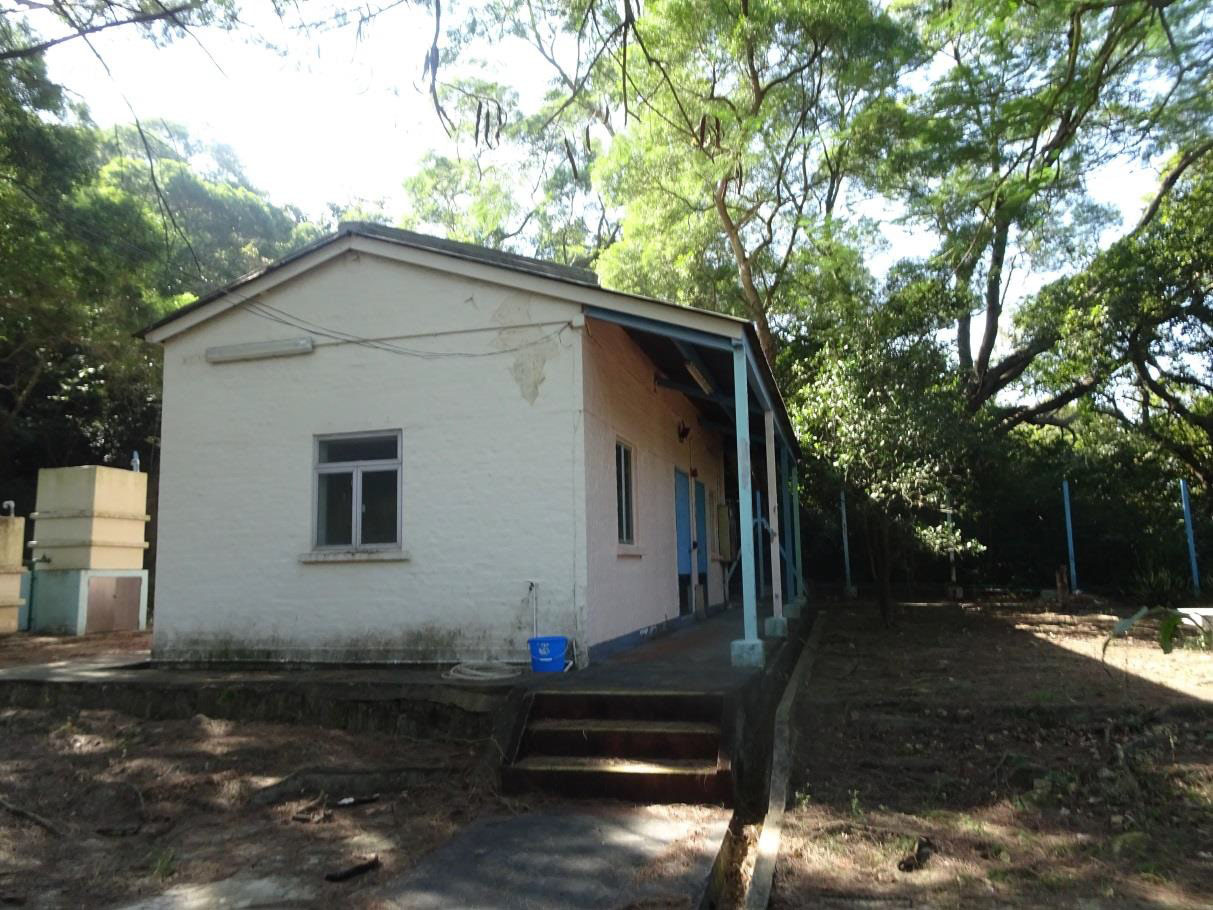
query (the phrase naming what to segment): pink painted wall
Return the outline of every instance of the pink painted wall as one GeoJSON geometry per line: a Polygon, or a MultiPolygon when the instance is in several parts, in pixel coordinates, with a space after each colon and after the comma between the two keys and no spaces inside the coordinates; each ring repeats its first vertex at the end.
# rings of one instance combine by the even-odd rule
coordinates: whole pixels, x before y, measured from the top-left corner
{"type": "MultiPolygon", "coordinates": [[[[655,386],[655,367],[620,326],[587,318],[583,345],[587,546],[587,597],[589,644],[596,644],[679,616],[674,499],[675,467],[689,473],[695,469],[714,502],[724,502],[722,441],[718,434],[699,427],[697,410],[683,394],[655,386]],[[628,547],[618,544],[615,463],[616,439],[632,444],[635,455],[636,546],[628,547]],[[680,419],[692,430],[687,440],[679,443],[677,429],[680,419]]],[[[710,505],[707,520],[709,540],[699,544],[709,549],[707,604],[723,601],[723,563],[711,557],[715,538],[715,518],[710,505]]]]}

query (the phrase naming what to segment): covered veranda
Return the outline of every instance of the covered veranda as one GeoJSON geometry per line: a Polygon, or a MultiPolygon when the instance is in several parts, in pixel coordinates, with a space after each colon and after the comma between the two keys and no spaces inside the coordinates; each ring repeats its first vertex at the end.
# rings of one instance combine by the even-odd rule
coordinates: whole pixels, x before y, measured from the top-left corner
{"type": "MultiPolygon", "coordinates": [[[[585,317],[620,325],[656,366],[655,383],[683,394],[696,405],[701,425],[735,441],[735,458],[725,460],[736,499],[729,504],[734,516],[735,548],[726,576],[726,593],[730,601],[740,600],[743,620],[740,638],[730,641],[730,659],[734,667],[761,667],[767,653],[763,639],[787,637],[787,619],[799,616],[805,599],[802,558],[798,476],[799,450],[793,428],[752,324],[743,320],[731,320],[734,333],[720,334],[670,321],[594,306],[585,306],[585,317]],[[769,599],[771,613],[759,624],[759,599],[769,599]]],[[[673,312],[685,309],[668,305],[673,312]]]]}

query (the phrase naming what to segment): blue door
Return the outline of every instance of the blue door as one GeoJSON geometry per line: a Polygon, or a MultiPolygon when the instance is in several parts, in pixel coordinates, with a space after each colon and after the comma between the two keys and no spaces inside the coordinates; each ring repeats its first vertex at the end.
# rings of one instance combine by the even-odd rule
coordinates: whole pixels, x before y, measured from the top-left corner
{"type": "Polygon", "coordinates": [[[707,506],[706,489],[703,483],[697,480],[694,485],[695,491],[695,517],[697,552],[697,571],[701,578],[700,585],[706,585],[706,575],[708,567],[709,549],[707,530],[707,506]]]}
{"type": "Polygon", "coordinates": [[[680,577],[691,575],[691,556],[692,542],[691,529],[689,476],[681,470],[675,469],[675,496],[677,551],[677,570],[680,577]]]}
{"type": "Polygon", "coordinates": [[[690,478],[685,472],[675,469],[675,507],[679,613],[685,615],[691,612],[693,608],[691,601],[692,542],[690,504],[690,478]]]}

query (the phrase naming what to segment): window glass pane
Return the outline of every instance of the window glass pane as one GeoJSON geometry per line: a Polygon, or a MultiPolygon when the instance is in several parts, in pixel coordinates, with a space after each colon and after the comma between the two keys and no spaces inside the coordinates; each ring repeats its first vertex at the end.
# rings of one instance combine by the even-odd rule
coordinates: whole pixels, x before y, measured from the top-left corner
{"type": "Polygon", "coordinates": [[[353,473],[327,473],[318,475],[317,546],[352,546],[353,542],[352,529],[353,473]]]}
{"type": "Polygon", "coordinates": [[[397,543],[397,470],[363,471],[361,475],[362,489],[362,508],[361,545],[397,543]]]}
{"type": "Polygon", "coordinates": [[[633,520],[634,500],[633,471],[632,461],[633,457],[631,448],[622,443],[616,443],[617,512],[618,542],[628,544],[634,543],[633,520]]]}
{"type": "Polygon", "coordinates": [[[623,461],[623,447],[617,443],[616,448],[617,508],[617,520],[618,540],[622,542],[626,541],[625,522],[625,496],[624,491],[625,487],[623,461]]]}
{"type": "Polygon", "coordinates": [[[625,496],[625,530],[626,540],[629,544],[634,542],[633,523],[634,500],[632,456],[632,449],[624,446],[624,461],[625,469],[624,474],[625,496]]]}
{"type": "Polygon", "coordinates": [[[319,461],[323,464],[358,461],[381,460],[395,460],[398,456],[398,439],[395,433],[387,436],[321,440],[319,444],[319,461]]]}

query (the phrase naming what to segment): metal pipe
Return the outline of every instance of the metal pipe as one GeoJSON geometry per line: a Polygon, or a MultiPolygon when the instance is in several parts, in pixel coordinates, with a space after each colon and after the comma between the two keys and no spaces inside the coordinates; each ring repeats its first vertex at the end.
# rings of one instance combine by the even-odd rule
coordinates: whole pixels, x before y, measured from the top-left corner
{"type": "Polygon", "coordinates": [[[1181,478],[1180,483],[1181,499],[1184,516],[1193,592],[1195,596],[1200,594],[1200,583],[1196,548],[1194,534],[1194,529],[1188,484],[1186,480],[1181,478]]]}
{"type": "Polygon", "coordinates": [[[851,562],[850,557],[845,488],[840,493],[841,534],[844,560],[845,582],[845,589],[844,594],[848,595],[852,588],[851,562]]]}
{"type": "MultiPolygon", "coordinates": [[[[953,587],[957,586],[956,559],[955,548],[949,543],[950,580],[953,587]]],[[[953,528],[953,509],[946,509],[948,530],[951,532],[953,528]]]]}
{"type": "Polygon", "coordinates": [[[1070,589],[1073,594],[1079,591],[1073,534],[1070,492],[1068,479],[1063,479],[1063,495],[1067,540],[1070,576],[1070,589]]]}

